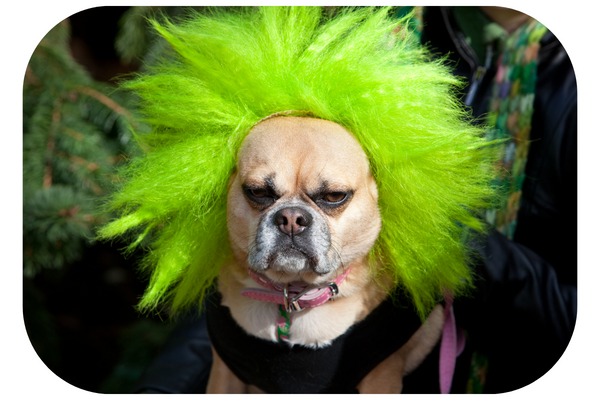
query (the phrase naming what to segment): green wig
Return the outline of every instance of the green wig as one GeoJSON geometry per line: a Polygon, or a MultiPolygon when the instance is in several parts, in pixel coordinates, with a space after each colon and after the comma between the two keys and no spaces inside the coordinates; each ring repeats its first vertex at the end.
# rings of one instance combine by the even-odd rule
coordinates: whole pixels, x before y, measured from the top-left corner
{"type": "Polygon", "coordinates": [[[483,229],[473,211],[490,206],[493,151],[455,96],[461,83],[441,61],[433,61],[407,30],[406,20],[390,19],[390,8],[363,8],[343,10],[331,18],[318,7],[263,7],[226,12],[215,10],[206,15],[192,14],[177,23],[152,21],[153,26],[174,51],[123,86],[138,93],[142,112],[154,129],[138,139],[145,154],[120,171],[125,185],[110,199],[109,206],[121,216],[103,227],[98,235],[105,240],[133,231],[134,237],[130,250],[152,239],[141,268],[150,275],[150,282],[138,308],[150,311],[165,301],[175,313],[201,303],[230,254],[226,223],[227,182],[235,167],[238,149],[252,126],[268,115],[289,110],[307,111],[318,118],[338,123],[354,135],[368,156],[378,189],[383,228],[370,255],[412,300],[419,315],[424,318],[446,290],[459,295],[469,287],[471,281],[463,235],[466,228],[483,229]]]}

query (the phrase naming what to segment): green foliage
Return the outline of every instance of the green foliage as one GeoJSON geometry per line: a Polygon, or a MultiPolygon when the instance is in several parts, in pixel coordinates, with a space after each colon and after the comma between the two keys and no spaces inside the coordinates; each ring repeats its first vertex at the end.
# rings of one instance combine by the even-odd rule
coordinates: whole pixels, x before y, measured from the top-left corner
{"type": "Polygon", "coordinates": [[[85,246],[94,240],[94,228],[107,218],[98,208],[101,196],[105,196],[114,185],[116,165],[135,151],[132,141],[132,127],[142,131],[144,127],[135,122],[134,116],[126,107],[131,95],[116,91],[108,85],[95,82],[85,70],[71,57],[69,49],[69,25],[64,20],[49,32],[34,51],[26,71],[23,94],[23,186],[24,274],[30,278],[43,268],[60,268],[80,257],[85,246]]]}
{"type": "Polygon", "coordinates": [[[148,28],[147,18],[153,15],[155,11],[155,7],[143,6],[130,7],[124,14],[119,22],[120,29],[115,42],[115,48],[121,59],[126,62],[130,62],[136,60],[141,60],[148,52],[149,44],[152,40],[152,36],[151,32],[148,28]]]}
{"type": "Polygon", "coordinates": [[[258,10],[246,8],[227,13],[217,9],[205,14],[191,13],[177,22],[153,22],[154,28],[173,48],[170,57],[159,58],[146,72],[124,86],[140,95],[142,112],[153,127],[152,134],[138,137],[147,153],[124,170],[125,187],[112,198],[111,207],[122,215],[101,230],[102,238],[112,238],[133,230],[139,233],[131,248],[135,248],[150,230],[157,234],[143,266],[152,279],[139,307],[152,310],[163,300],[169,301],[175,313],[202,301],[228,254],[225,205],[228,178],[233,170],[240,145],[251,127],[267,115],[288,110],[311,111],[315,116],[338,123],[355,135],[369,158],[379,189],[383,229],[372,253],[410,296],[423,318],[447,289],[459,296],[471,282],[462,236],[465,226],[483,229],[472,213],[489,205],[494,150],[486,144],[481,129],[469,124],[470,117],[454,95],[461,84],[440,61],[432,61],[405,27],[398,35],[391,34],[401,21],[388,18],[389,8],[343,9],[332,17],[318,7],[263,7],[258,10]]]}
{"type": "MultiPolygon", "coordinates": [[[[168,50],[168,43],[159,36],[151,27],[150,20],[157,18],[177,19],[192,12],[205,13],[210,13],[214,7],[198,6],[193,7],[187,6],[132,6],[122,16],[119,22],[120,29],[115,42],[115,48],[122,61],[127,62],[137,61],[141,62],[142,66],[153,64],[157,58],[163,57],[168,50]]],[[[240,9],[240,7],[222,6],[218,9],[234,11],[240,9]]]]}

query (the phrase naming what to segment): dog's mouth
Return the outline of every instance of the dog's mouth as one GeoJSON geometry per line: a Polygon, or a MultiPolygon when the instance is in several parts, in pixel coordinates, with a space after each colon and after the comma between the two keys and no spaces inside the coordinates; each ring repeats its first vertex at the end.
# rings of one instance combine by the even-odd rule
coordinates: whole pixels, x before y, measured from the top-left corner
{"type": "Polygon", "coordinates": [[[268,268],[277,272],[296,272],[294,273],[310,272],[314,271],[318,264],[318,257],[309,255],[306,251],[294,246],[274,252],[271,256],[268,263],[268,268]]]}
{"type": "Polygon", "coordinates": [[[260,273],[270,273],[285,276],[289,275],[300,276],[309,275],[317,278],[322,277],[336,269],[340,266],[340,260],[336,257],[331,256],[331,240],[328,226],[326,220],[306,206],[296,203],[286,203],[270,210],[262,216],[256,233],[249,248],[248,263],[251,268],[260,273]]]}
{"type": "Polygon", "coordinates": [[[278,254],[283,256],[290,257],[296,257],[309,259],[310,258],[305,251],[302,250],[295,247],[290,247],[292,248],[285,249],[280,251],[276,254],[274,256],[278,254]]]}
{"type": "Polygon", "coordinates": [[[267,268],[263,270],[255,270],[255,273],[262,274],[274,282],[282,283],[307,284],[312,285],[320,283],[327,279],[330,274],[329,272],[318,272],[318,262],[316,257],[311,257],[301,250],[290,248],[275,253],[270,257],[270,261],[267,268]]]}

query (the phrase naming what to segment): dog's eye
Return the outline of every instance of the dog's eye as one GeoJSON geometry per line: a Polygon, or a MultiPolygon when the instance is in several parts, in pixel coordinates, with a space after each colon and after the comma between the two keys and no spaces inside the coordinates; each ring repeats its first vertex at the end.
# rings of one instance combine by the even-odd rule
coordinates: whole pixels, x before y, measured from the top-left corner
{"type": "Polygon", "coordinates": [[[243,189],[247,199],[253,204],[258,205],[262,208],[267,207],[271,205],[276,201],[277,197],[272,191],[267,188],[257,188],[247,187],[243,189]]]}
{"type": "Polygon", "coordinates": [[[338,203],[342,201],[347,197],[346,193],[342,192],[330,192],[332,193],[328,193],[322,198],[326,201],[330,203],[338,203]]]}
{"type": "Polygon", "coordinates": [[[248,192],[253,196],[257,198],[263,198],[267,196],[267,191],[264,189],[248,189],[248,192]]]}
{"type": "Polygon", "coordinates": [[[338,191],[326,192],[318,195],[315,200],[316,204],[326,213],[333,215],[340,212],[344,210],[346,206],[352,198],[354,193],[351,189],[350,191],[338,191]]]}

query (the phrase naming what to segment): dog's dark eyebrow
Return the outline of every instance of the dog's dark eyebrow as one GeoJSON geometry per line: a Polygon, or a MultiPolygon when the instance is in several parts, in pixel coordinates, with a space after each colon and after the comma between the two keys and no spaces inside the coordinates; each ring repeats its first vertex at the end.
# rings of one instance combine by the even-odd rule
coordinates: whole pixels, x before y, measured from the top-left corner
{"type": "Polygon", "coordinates": [[[273,173],[264,178],[264,182],[268,190],[269,190],[273,193],[277,193],[275,187],[274,181],[275,175],[275,173],[273,173]]]}
{"type": "Polygon", "coordinates": [[[328,181],[324,180],[321,180],[319,187],[314,191],[310,193],[309,194],[309,198],[310,196],[313,200],[319,198],[323,195],[329,191],[329,185],[328,181]]]}
{"type": "Polygon", "coordinates": [[[263,179],[252,179],[254,178],[248,179],[245,183],[241,184],[244,189],[250,188],[257,189],[264,189],[270,194],[276,196],[280,196],[276,189],[274,181],[275,177],[275,172],[267,176],[263,179]]]}

